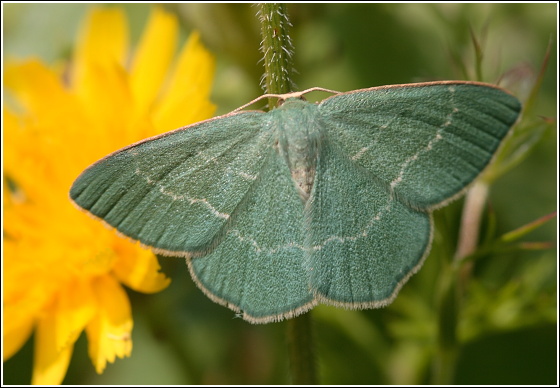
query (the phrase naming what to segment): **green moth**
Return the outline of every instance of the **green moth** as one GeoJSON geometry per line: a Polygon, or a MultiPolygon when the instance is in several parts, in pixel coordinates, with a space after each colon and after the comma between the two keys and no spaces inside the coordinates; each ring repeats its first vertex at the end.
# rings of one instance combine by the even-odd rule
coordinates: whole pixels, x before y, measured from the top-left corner
{"type": "Polygon", "coordinates": [[[432,211],[460,195],[487,165],[518,116],[522,105],[515,97],[495,86],[474,82],[448,81],[440,82],[384,86],[336,94],[317,104],[304,101],[302,95],[315,89],[277,96],[281,106],[268,112],[239,110],[135,143],[108,156],[89,167],[75,181],[69,194],[76,204],[124,234],[163,255],[186,257],[194,281],[210,299],[234,310],[253,323],[276,321],[303,313],[319,303],[349,308],[374,308],[389,304],[409,277],[419,269],[428,254],[432,239],[432,211]]]}

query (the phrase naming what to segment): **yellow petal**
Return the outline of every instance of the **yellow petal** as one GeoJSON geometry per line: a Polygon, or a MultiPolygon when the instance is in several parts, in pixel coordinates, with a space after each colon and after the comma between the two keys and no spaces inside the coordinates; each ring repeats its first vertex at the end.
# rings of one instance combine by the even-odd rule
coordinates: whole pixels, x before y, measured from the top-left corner
{"type": "Polygon", "coordinates": [[[97,304],[90,283],[77,279],[62,290],[57,300],[53,313],[56,321],[55,330],[55,347],[61,349],[71,345],[76,341],[88,322],[93,318],[97,308],[97,304]]]}
{"type": "Polygon", "coordinates": [[[95,62],[103,64],[110,64],[117,63],[124,66],[126,58],[126,52],[128,45],[128,28],[124,12],[121,8],[93,8],[88,14],[76,44],[74,58],[78,66],[83,63],[88,63],[95,62]]]}
{"type": "MultiPolygon", "coordinates": [[[[3,147],[4,177],[14,180],[18,173],[21,162],[21,148],[25,149],[25,142],[21,135],[23,131],[23,129],[19,122],[23,121],[19,119],[17,115],[5,107],[3,107],[3,147]]],[[[8,204],[12,204],[11,197],[16,194],[16,187],[7,187],[7,179],[3,179],[4,207],[8,204]]]]}
{"type": "Polygon", "coordinates": [[[215,64],[214,59],[201,43],[198,33],[193,32],[185,44],[180,54],[171,77],[168,83],[168,87],[165,91],[154,113],[154,126],[161,131],[170,130],[196,122],[210,117],[215,112],[215,106],[209,101],[215,64]],[[186,105],[190,109],[185,109],[186,105]]]}
{"type": "MultiPolygon", "coordinates": [[[[136,141],[139,137],[129,138],[125,135],[130,131],[129,123],[134,112],[132,96],[129,87],[128,76],[125,70],[126,52],[128,44],[128,36],[126,19],[123,10],[119,8],[100,9],[94,8],[89,14],[76,47],[74,59],[72,87],[82,102],[82,107],[88,118],[88,122],[95,125],[86,136],[93,136],[97,140],[101,136],[111,140],[100,145],[98,153],[94,153],[89,163],[93,162],[105,154],[123,146],[128,142],[136,141]],[[113,133],[119,133],[124,136],[114,136],[113,133]]],[[[89,141],[85,138],[85,145],[97,144],[96,140],[89,141]]]]}
{"type": "Polygon", "coordinates": [[[150,16],[149,22],[142,37],[132,63],[131,74],[131,88],[139,111],[144,112],[149,109],[156,98],[167,73],[168,68],[176,49],[176,42],[178,31],[178,23],[176,18],[171,14],[156,6],[150,16]]]}
{"type": "MultiPolygon", "coordinates": [[[[163,273],[159,272],[160,266],[156,257],[151,252],[137,247],[138,253],[135,255],[130,254],[126,255],[121,255],[113,268],[115,274],[124,284],[138,292],[151,293],[158,292],[167,287],[171,280],[164,275],[163,273]]],[[[123,243],[128,243],[128,241],[123,241],[123,243]]]]}
{"type": "Polygon", "coordinates": [[[18,351],[25,343],[31,334],[33,327],[33,320],[31,319],[24,323],[20,323],[17,327],[13,327],[11,331],[7,327],[5,319],[6,315],[4,315],[3,346],[3,361],[5,361],[18,351]]]}
{"type": "Polygon", "coordinates": [[[65,190],[58,183],[63,176],[71,180],[73,170],[77,175],[75,159],[69,160],[69,144],[75,144],[74,134],[83,130],[84,122],[80,104],[60,82],[59,75],[37,60],[30,60],[20,63],[8,62],[5,67],[5,84],[9,96],[14,96],[19,104],[11,110],[19,119],[15,122],[8,118],[6,125],[6,140],[11,143],[8,157],[5,161],[8,173],[31,201],[40,198],[52,198],[53,189],[65,190]],[[56,155],[56,157],[47,157],[46,155],[56,155]],[[48,186],[40,185],[48,182],[48,186]]]}
{"type": "Polygon", "coordinates": [[[35,355],[33,377],[33,384],[60,384],[65,375],[75,342],[87,323],[93,316],[97,306],[90,287],[86,282],[76,281],[62,289],[58,297],[46,310],[45,315],[39,322],[35,342],[35,355]]]}
{"type": "Polygon", "coordinates": [[[87,118],[89,133],[83,134],[83,145],[88,151],[87,155],[91,158],[88,163],[92,163],[108,153],[140,139],[138,129],[143,129],[130,124],[135,113],[134,102],[130,92],[126,74],[123,69],[116,64],[106,66],[93,62],[82,65],[82,77],[77,85],[76,92],[82,104],[83,110],[87,118]],[[94,139],[108,139],[101,144],[94,139]],[[118,136],[113,135],[118,132],[118,136]],[[106,86],[110,85],[110,89],[106,86]]]}
{"type": "Polygon", "coordinates": [[[24,244],[19,243],[8,237],[3,242],[4,263],[3,274],[3,312],[4,334],[11,332],[17,332],[22,328],[27,327],[39,317],[40,313],[50,302],[56,287],[44,283],[44,279],[48,273],[43,272],[34,262],[24,244]]]}
{"type": "Polygon", "coordinates": [[[7,89],[11,91],[26,111],[32,112],[34,117],[41,117],[41,126],[54,125],[54,121],[59,121],[61,116],[66,112],[76,108],[76,104],[69,94],[63,87],[59,80],[59,76],[36,59],[32,59],[20,64],[8,61],[4,68],[4,83],[7,89]],[[57,106],[57,110],[52,108],[57,106]]]}
{"type": "Polygon", "coordinates": [[[73,349],[73,344],[61,349],[56,346],[57,318],[51,314],[40,320],[35,335],[34,363],[33,364],[32,384],[39,385],[56,385],[61,384],[68,368],[73,349]]]}
{"type": "Polygon", "coordinates": [[[116,357],[122,358],[130,355],[132,348],[131,332],[133,324],[129,301],[125,291],[121,287],[115,279],[109,276],[104,276],[98,278],[94,285],[95,293],[97,297],[99,308],[98,313],[86,328],[89,345],[89,354],[92,361],[95,366],[97,373],[102,373],[106,366],[107,361],[113,363],[116,357]]]}

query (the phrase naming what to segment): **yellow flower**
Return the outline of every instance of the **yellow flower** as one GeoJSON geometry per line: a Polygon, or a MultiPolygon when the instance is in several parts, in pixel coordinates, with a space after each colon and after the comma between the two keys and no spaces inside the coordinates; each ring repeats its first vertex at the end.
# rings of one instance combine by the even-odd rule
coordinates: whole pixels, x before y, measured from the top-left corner
{"type": "Polygon", "coordinates": [[[60,384],[64,378],[75,342],[82,331],[86,331],[90,357],[98,373],[103,371],[107,362],[130,355],[132,320],[130,304],[122,284],[141,292],[157,292],[168,286],[169,280],[160,272],[156,257],[74,208],[68,198],[68,191],[73,181],[84,168],[101,157],[134,141],[210,117],[215,107],[208,100],[214,68],[213,59],[200,43],[197,34],[192,34],[176,58],[175,53],[178,34],[178,23],[175,17],[159,8],[154,8],[137,49],[129,58],[126,20],[122,9],[92,9],[79,37],[72,62],[51,70],[36,59],[20,63],[8,62],[5,66],[4,80],[11,104],[4,108],[4,260],[3,289],[4,359],[12,357],[35,330],[35,345],[32,384],[60,384]]]}

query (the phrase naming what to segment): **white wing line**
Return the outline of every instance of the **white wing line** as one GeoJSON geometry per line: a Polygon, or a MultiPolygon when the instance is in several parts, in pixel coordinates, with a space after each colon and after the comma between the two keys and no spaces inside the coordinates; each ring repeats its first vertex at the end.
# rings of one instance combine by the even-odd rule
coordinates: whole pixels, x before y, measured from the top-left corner
{"type": "MultiPolygon", "coordinates": [[[[372,143],[365,147],[364,147],[354,155],[351,158],[351,160],[358,160],[373,146],[378,142],[374,139],[372,143]]],[[[390,120],[380,126],[379,127],[380,131],[388,128],[392,121],[394,121],[394,118],[391,118],[390,120]]]]}
{"type": "Polygon", "coordinates": [[[304,246],[294,243],[290,243],[271,248],[264,248],[259,245],[258,242],[251,237],[242,235],[239,230],[230,230],[226,233],[230,233],[236,236],[241,242],[249,242],[254,247],[255,251],[259,253],[264,252],[268,254],[274,254],[282,250],[294,248],[300,249],[302,251],[310,251],[308,250],[317,251],[323,249],[327,244],[333,241],[337,241],[341,243],[344,243],[348,241],[355,241],[361,238],[366,238],[369,234],[368,232],[374,224],[374,223],[380,220],[382,216],[390,210],[392,202],[391,197],[388,197],[386,205],[373,216],[363,230],[352,236],[338,237],[340,236],[331,236],[323,241],[321,244],[314,246],[309,249],[304,246]]]}
{"type": "Polygon", "coordinates": [[[138,168],[135,169],[135,174],[143,178],[148,184],[156,186],[161,193],[169,197],[174,201],[180,201],[185,200],[192,204],[198,203],[201,204],[208,209],[211,213],[220,218],[229,219],[230,215],[226,213],[221,213],[211,204],[204,198],[193,198],[183,194],[177,194],[166,189],[163,185],[156,181],[150,178],[147,174],[143,172],[138,168]]]}
{"type": "Polygon", "coordinates": [[[340,237],[338,236],[331,236],[322,242],[320,245],[316,245],[312,247],[312,251],[317,251],[323,249],[329,242],[333,241],[337,241],[344,244],[347,241],[355,241],[361,238],[366,238],[369,234],[368,232],[375,223],[380,220],[382,216],[390,210],[392,202],[392,198],[388,197],[386,205],[373,216],[365,227],[362,231],[353,236],[340,237]]]}
{"type": "Polygon", "coordinates": [[[292,248],[296,248],[305,251],[306,249],[305,247],[298,244],[292,243],[288,243],[288,244],[266,249],[261,247],[252,237],[242,235],[239,230],[235,229],[227,231],[228,235],[230,233],[236,236],[239,240],[243,242],[247,241],[252,245],[257,253],[264,252],[268,254],[274,254],[279,251],[292,248]]]}
{"type": "Polygon", "coordinates": [[[401,166],[401,168],[396,178],[391,181],[390,184],[391,189],[393,189],[401,182],[402,182],[405,171],[408,167],[411,164],[418,159],[420,155],[430,151],[436,143],[443,139],[442,133],[445,128],[452,124],[453,117],[455,113],[459,112],[458,108],[454,106],[454,97],[455,89],[453,86],[449,86],[448,89],[451,94],[451,100],[453,108],[451,112],[446,116],[446,121],[439,127],[434,136],[428,143],[425,147],[419,150],[413,155],[406,159],[401,166]]]}

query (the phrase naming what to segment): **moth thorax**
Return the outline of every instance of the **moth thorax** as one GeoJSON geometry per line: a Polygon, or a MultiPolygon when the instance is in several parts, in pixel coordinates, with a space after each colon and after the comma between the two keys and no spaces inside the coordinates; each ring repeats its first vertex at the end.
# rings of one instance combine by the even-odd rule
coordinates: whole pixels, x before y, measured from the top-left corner
{"type": "Polygon", "coordinates": [[[292,179],[295,187],[302,200],[306,202],[308,199],[314,183],[316,170],[317,154],[316,136],[306,136],[302,134],[304,136],[294,136],[288,139],[285,150],[284,155],[290,169],[292,179]]]}
{"type": "MultiPolygon", "coordinates": [[[[314,183],[316,171],[318,143],[320,138],[320,134],[316,116],[316,106],[312,104],[308,104],[298,107],[301,109],[294,109],[290,116],[283,118],[279,132],[280,135],[278,140],[279,152],[284,158],[290,170],[294,186],[301,198],[303,202],[307,201],[310,195],[314,183]]],[[[303,102],[296,100],[288,100],[284,105],[290,104],[297,107],[303,102]]]]}
{"type": "Polygon", "coordinates": [[[311,166],[307,166],[305,167],[297,168],[291,170],[292,179],[294,180],[300,196],[305,203],[308,199],[313,186],[315,175],[315,168],[311,166]]]}

